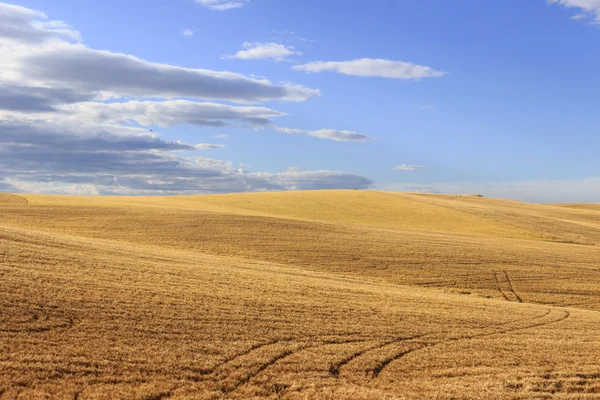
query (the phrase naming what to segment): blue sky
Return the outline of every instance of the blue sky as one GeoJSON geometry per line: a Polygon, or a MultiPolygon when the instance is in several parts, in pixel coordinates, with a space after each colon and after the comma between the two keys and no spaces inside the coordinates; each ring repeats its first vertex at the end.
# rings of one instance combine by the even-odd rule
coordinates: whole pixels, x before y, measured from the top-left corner
{"type": "MultiPolygon", "coordinates": [[[[0,50],[9,55],[0,74],[0,89],[12,94],[0,104],[13,104],[0,113],[0,155],[6,160],[0,178],[0,190],[94,194],[162,194],[359,187],[384,190],[481,193],[485,195],[537,202],[570,201],[600,202],[600,167],[598,126],[600,77],[600,0],[501,0],[490,2],[471,0],[406,0],[362,2],[297,0],[202,0],[81,2],[73,0],[23,1],[0,5],[0,20],[13,21],[0,34],[0,50]],[[165,73],[166,66],[195,70],[226,71],[291,92],[251,99],[221,94],[229,84],[225,79],[190,91],[179,89],[185,77],[165,73]],[[162,86],[144,81],[133,89],[125,56],[152,63],[162,86]],[[198,123],[197,105],[205,102],[229,106],[240,118],[198,123]],[[39,146],[39,153],[14,151],[16,134],[23,140],[19,148],[39,146]],[[268,109],[270,114],[257,122],[246,115],[268,109]],[[52,104],[51,110],[30,106],[42,98],[52,104]],[[122,138],[138,137],[135,147],[122,143],[122,138]],[[175,167],[141,169],[154,162],[175,167]],[[144,137],[154,144],[138,147],[144,137]],[[67,143],[58,149],[46,143],[67,143]],[[70,67],[77,73],[59,74],[70,67]]],[[[189,86],[209,84],[190,81],[189,86]]]]}

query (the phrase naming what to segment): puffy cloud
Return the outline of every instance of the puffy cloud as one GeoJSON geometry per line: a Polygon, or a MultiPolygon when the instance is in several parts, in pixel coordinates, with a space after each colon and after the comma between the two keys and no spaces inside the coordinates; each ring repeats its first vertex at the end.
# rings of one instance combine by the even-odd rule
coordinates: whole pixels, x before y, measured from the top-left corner
{"type": "Polygon", "coordinates": [[[395,171],[421,171],[426,169],[425,167],[416,165],[411,165],[403,164],[392,169],[395,171]]]}
{"type": "Polygon", "coordinates": [[[424,78],[436,78],[443,77],[447,73],[438,71],[426,66],[418,65],[408,62],[394,61],[383,59],[375,59],[363,58],[358,60],[335,62],[329,62],[317,61],[302,65],[297,65],[292,68],[295,70],[310,73],[324,72],[329,71],[347,75],[388,78],[412,80],[418,80],[424,78]]]}
{"type": "Polygon", "coordinates": [[[243,7],[250,0],[196,0],[196,4],[197,3],[212,10],[219,11],[225,11],[229,10],[243,7]]]}
{"type": "Polygon", "coordinates": [[[63,23],[55,21],[39,21],[40,14],[21,7],[0,5],[0,51],[3,55],[0,59],[0,81],[6,84],[76,90],[83,95],[107,97],[188,97],[250,103],[273,100],[302,101],[320,95],[319,91],[287,83],[275,84],[265,79],[255,79],[241,74],[175,66],[143,60],[131,55],[92,49],[80,43],[73,43],[65,39],[66,35],[75,36],[73,32],[66,29],[63,23]]]}
{"type": "Polygon", "coordinates": [[[41,12],[10,4],[0,3],[0,37],[22,43],[37,43],[46,41],[51,39],[60,38],[68,40],[80,40],[79,33],[71,29],[63,21],[48,21],[46,15],[41,12]]]}
{"type": "Polygon", "coordinates": [[[303,134],[323,139],[327,139],[335,141],[356,142],[363,142],[371,140],[373,139],[366,135],[352,131],[344,130],[323,129],[317,130],[306,130],[283,127],[273,125],[273,129],[279,132],[289,134],[303,134]]]}
{"type": "Polygon", "coordinates": [[[183,35],[187,37],[191,37],[195,34],[193,30],[189,29],[184,29],[182,32],[183,35]]]}
{"type": "Polygon", "coordinates": [[[236,54],[223,57],[229,59],[241,59],[245,60],[256,59],[268,59],[276,61],[282,61],[292,55],[300,55],[303,53],[296,52],[293,46],[287,46],[271,42],[269,43],[251,43],[247,42],[243,44],[244,50],[239,50],[236,54]]]}
{"type": "Polygon", "coordinates": [[[552,5],[557,4],[570,8],[576,8],[580,9],[582,13],[574,16],[573,19],[582,19],[588,16],[592,17],[596,23],[600,23],[600,0],[547,0],[548,4],[552,5]]]}

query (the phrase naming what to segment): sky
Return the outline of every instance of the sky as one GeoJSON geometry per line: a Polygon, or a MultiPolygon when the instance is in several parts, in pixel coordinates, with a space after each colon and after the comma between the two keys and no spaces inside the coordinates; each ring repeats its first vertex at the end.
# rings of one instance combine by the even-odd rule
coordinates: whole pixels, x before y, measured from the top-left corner
{"type": "Polygon", "coordinates": [[[0,191],[94,195],[156,195],[326,189],[363,189],[444,193],[469,193],[532,202],[600,202],[600,97],[600,0],[373,0],[368,2],[333,0],[106,0],[99,2],[72,0],[24,0],[0,4],[0,191]]]}

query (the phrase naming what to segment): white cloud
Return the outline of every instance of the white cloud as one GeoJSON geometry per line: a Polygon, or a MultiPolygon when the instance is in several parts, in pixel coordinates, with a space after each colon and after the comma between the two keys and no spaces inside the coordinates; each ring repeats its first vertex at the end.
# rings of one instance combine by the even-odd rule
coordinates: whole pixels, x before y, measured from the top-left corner
{"type": "Polygon", "coordinates": [[[424,78],[436,78],[443,77],[447,73],[438,71],[426,66],[418,65],[408,62],[394,61],[383,59],[375,59],[363,58],[358,60],[335,62],[329,62],[317,61],[302,65],[296,65],[292,69],[309,73],[315,73],[329,71],[347,75],[371,77],[377,77],[412,80],[418,80],[424,78]]]}
{"type": "Polygon", "coordinates": [[[240,8],[247,4],[251,0],[194,0],[199,4],[212,10],[219,11],[224,11],[233,9],[240,8]]]}
{"type": "MultiPolygon", "coordinates": [[[[16,118],[0,120],[0,150],[16,147],[25,147],[31,150],[36,147],[40,149],[72,151],[99,151],[191,151],[196,149],[195,145],[161,140],[158,135],[149,133],[146,129],[108,124],[83,122],[75,120],[67,121],[62,119],[54,120],[40,120],[32,118],[16,118]]],[[[45,157],[54,157],[51,152],[45,157]]],[[[15,160],[15,165],[20,164],[15,160]]],[[[40,153],[40,159],[44,158],[40,153]]]]}
{"type": "Polygon", "coordinates": [[[320,95],[319,91],[288,83],[275,84],[265,79],[256,79],[241,74],[175,66],[143,60],[131,55],[92,49],[80,43],[74,43],[67,40],[76,36],[74,32],[67,29],[62,22],[44,20],[40,22],[41,14],[19,7],[0,5],[0,80],[3,84],[77,91],[83,95],[104,98],[137,97],[187,97],[231,101],[243,103],[254,103],[272,100],[301,101],[320,95]]]}
{"type": "Polygon", "coordinates": [[[193,37],[195,33],[194,32],[193,30],[189,29],[184,29],[182,32],[183,35],[187,37],[193,37]]]}
{"type": "Polygon", "coordinates": [[[80,44],[63,43],[58,44],[14,49],[0,47],[3,56],[0,62],[4,78],[18,84],[25,82],[36,82],[45,87],[76,89],[83,93],[88,93],[107,98],[130,97],[169,97],[182,96],[205,99],[225,100],[243,103],[253,103],[271,100],[302,101],[320,95],[320,91],[291,84],[274,84],[266,80],[255,79],[236,73],[179,67],[145,61],[134,56],[90,49],[80,44]]]}
{"type": "Polygon", "coordinates": [[[80,37],[63,22],[50,21],[41,13],[21,7],[0,4],[0,156],[0,189],[12,191],[102,194],[147,194],[212,193],[273,190],[366,187],[372,184],[371,180],[357,175],[334,171],[287,171],[278,173],[246,172],[226,161],[190,156],[196,151],[224,148],[223,144],[192,144],[166,140],[140,126],[204,125],[216,127],[228,125],[270,129],[273,118],[286,115],[266,107],[236,106],[177,98],[182,97],[250,102],[273,100],[303,101],[320,93],[314,90],[286,83],[278,84],[233,73],[194,69],[149,62],[129,55],[91,49],[76,41],[80,37]],[[105,104],[106,99],[116,100],[105,104]]]}
{"type": "Polygon", "coordinates": [[[421,171],[426,169],[425,167],[416,165],[411,165],[403,164],[392,169],[395,171],[421,171]]]}
{"type": "Polygon", "coordinates": [[[372,183],[371,179],[352,174],[329,170],[307,171],[291,170],[279,173],[247,172],[233,166],[230,162],[202,157],[177,157],[174,152],[222,148],[222,145],[205,144],[191,145],[179,142],[165,141],[143,129],[110,125],[60,121],[56,122],[24,120],[0,121],[0,187],[13,191],[61,193],[127,194],[221,193],[246,191],[360,188],[368,188],[372,183]]]}
{"type": "Polygon", "coordinates": [[[220,134],[218,135],[214,135],[213,138],[224,140],[228,140],[229,139],[228,135],[220,134]]]}
{"type": "Polygon", "coordinates": [[[90,121],[117,123],[123,123],[133,121],[145,126],[157,125],[165,127],[183,124],[219,127],[241,123],[256,128],[269,125],[272,118],[283,116],[287,114],[264,107],[244,106],[231,106],[222,104],[206,102],[196,102],[185,100],[145,101],[132,100],[128,102],[114,103],[84,102],[61,107],[65,117],[90,121]]]}
{"type": "Polygon", "coordinates": [[[247,42],[242,45],[246,50],[241,50],[233,55],[225,56],[226,59],[241,59],[245,60],[256,59],[268,59],[276,61],[282,61],[292,55],[300,55],[303,53],[296,52],[294,46],[287,46],[273,42],[265,43],[253,43],[247,42]]]}
{"type": "Polygon", "coordinates": [[[225,147],[225,145],[219,144],[208,144],[204,143],[202,144],[198,144],[194,145],[194,148],[197,150],[219,149],[225,147]]]}
{"type": "Polygon", "coordinates": [[[548,4],[552,5],[554,4],[558,4],[568,8],[577,8],[583,12],[572,17],[572,18],[577,20],[585,18],[587,16],[592,17],[595,23],[600,23],[600,0],[547,0],[548,4]]]}
{"type": "Polygon", "coordinates": [[[54,39],[73,40],[80,40],[80,36],[78,32],[70,28],[62,21],[48,21],[46,15],[41,12],[10,4],[0,3],[0,38],[7,38],[22,43],[38,43],[54,39]]]}
{"type": "Polygon", "coordinates": [[[379,190],[410,192],[461,194],[480,194],[487,197],[491,197],[538,203],[556,203],[587,202],[600,203],[600,177],[591,177],[583,179],[563,180],[546,180],[499,182],[459,182],[424,184],[411,183],[380,185],[375,188],[379,190]]]}
{"type": "Polygon", "coordinates": [[[335,141],[354,142],[364,142],[374,139],[366,135],[351,131],[345,130],[322,129],[318,130],[306,130],[283,127],[273,125],[273,129],[279,132],[289,134],[303,134],[323,139],[327,139],[335,141]]]}
{"type": "Polygon", "coordinates": [[[0,83],[0,110],[10,110],[16,112],[49,112],[56,111],[60,105],[69,104],[85,101],[92,100],[93,96],[86,93],[81,93],[74,89],[54,88],[50,88],[34,86],[27,86],[7,84],[0,83]]]}

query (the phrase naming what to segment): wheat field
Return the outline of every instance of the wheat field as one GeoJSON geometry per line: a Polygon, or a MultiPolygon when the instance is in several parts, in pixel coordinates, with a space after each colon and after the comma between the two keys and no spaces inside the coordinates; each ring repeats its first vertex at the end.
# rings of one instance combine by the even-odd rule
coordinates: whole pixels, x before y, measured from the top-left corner
{"type": "Polygon", "coordinates": [[[600,205],[536,205],[481,197],[350,191],[297,192],[163,197],[83,197],[0,194],[0,399],[398,399],[600,399],[600,205]]]}

